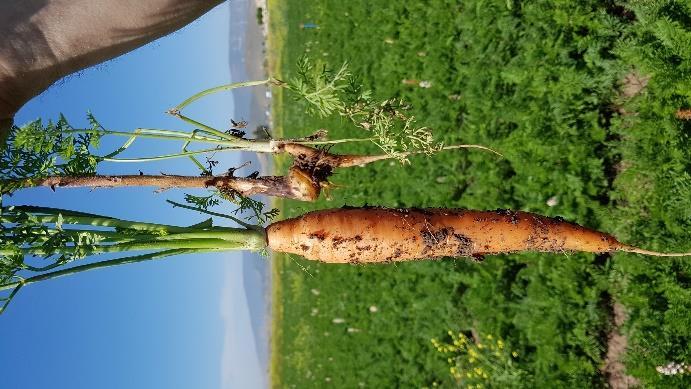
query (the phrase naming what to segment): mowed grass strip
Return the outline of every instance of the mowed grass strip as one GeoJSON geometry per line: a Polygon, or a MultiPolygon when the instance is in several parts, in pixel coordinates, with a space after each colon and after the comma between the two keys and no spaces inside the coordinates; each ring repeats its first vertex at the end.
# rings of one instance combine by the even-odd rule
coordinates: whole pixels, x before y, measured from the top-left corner
{"type": "MultiPolygon", "coordinates": [[[[691,201],[688,136],[690,124],[675,117],[677,110],[691,106],[690,11],[686,3],[669,1],[630,7],[593,1],[466,2],[438,1],[423,2],[296,2],[270,6],[273,35],[280,19],[280,77],[289,77],[297,58],[304,53],[336,66],[347,60],[351,69],[379,98],[400,97],[411,103],[419,122],[430,126],[444,143],[480,143],[502,152],[504,159],[479,151],[449,151],[430,158],[412,157],[410,166],[389,162],[337,173],[333,199],[311,204],[284,201],[283,210],[286,218],[316,208],[369,204],[396,207],[461,207],[483,209],[512,208],[563,217],[594,228],[603,228],[634,244],[660,250],[688,251],[691,201]],[[645,88],[629,96],[622,92],[633,71],[645,79],[645,88]]],[[[448,361],[431,346],[430,338],[444,338],[448,330],[492,334],[506,340],[518,353],[517,363],[532,376],[515,386],[605,386],[609,377],[603,373],[613,300],[621,300],[630,310],[626,328],[633,351],[626,356],[628,370],[645,384],[683,387],[681,378],[657,375],[654,367],[670,361],[690,361],[689,260],[660,260],[628,255],[603,256],[522,254],[489,257],[481,264],[452,260],[380,266],[327,266],[292,257],[277,258],[275,285],[281,290],[273,304],[282,306],[281,316],[275,316],[274,385],[282,387],[417,387],[458,384],[449,373],[448,361]]],[[[275,126],[288,137],[305,135],[326,127],[332,138],[355,136],[353,127],[337,118],[321,120],[304,116],[304,109],[286,94],[274,109],[275,126]]],[[[337,145],[338,152],[376,152],[374,144],[337,145]]]]}

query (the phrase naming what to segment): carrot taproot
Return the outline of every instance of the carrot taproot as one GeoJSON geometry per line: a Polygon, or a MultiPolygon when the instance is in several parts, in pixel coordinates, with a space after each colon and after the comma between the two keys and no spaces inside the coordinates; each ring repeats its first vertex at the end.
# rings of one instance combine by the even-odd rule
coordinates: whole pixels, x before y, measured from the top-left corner
{"type": "Polygon", "coordinates": [[[274,223],[267,228],[268,245],[273,251],[297,254],[309,259],[332,263],[371,263],[447,257],[472,256],[479,257],[484,255],[527,251],[546,252],[569,252],[574,251],[600,253],[623,251],[658,256],[683,256],[691,253],[676,253],[668,254],[645,250],[621,243],[611,235],[587,228],[571,222],[527,212],[506,210],[480,211],[457,209],[398,209],[376,208],[343,208],[310,212],[302,216],[274,223]]]}

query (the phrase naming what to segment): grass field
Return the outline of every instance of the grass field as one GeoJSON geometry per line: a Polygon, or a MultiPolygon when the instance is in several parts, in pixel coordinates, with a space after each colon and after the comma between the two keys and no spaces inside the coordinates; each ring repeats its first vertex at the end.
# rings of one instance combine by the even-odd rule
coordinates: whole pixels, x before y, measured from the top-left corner
{"type": "MultiPolygon", "coordinates": [[[[678,119],[677,111],[691,107],[691,5],[683,1],[636,2],[632,5],[595,1],[540,1],[523,4],[513,1],[441,1],[380,2],[350,1],[269,2],[273,70],[276,78],[289,78],[298,57],[306,53],[336,66],[346,60],[378,98],[401,97],[411,104],[419,121],[434,129],[437,137],[447,143],[479,143],[501,151],[505,159],[480,151],[445,152],[430,158],[413,157],[409,166],[386,162],[340,172],[332,180],[339,185],[331,199],[311,204],[283,201],[283,216],[292,216],[310,209],[364,204],[398,207],[458,207],[482,209],[510,208],[557,216],[613,233],[627,243],[664,251],[691,251],[691,122],[678,119]],[[315,23],[319,28],[300,28],[304,23],[315,23]]],[[[656,373],[655,367],[673,361],[691,363],[691,267],[688,259],[655,259],[633,255],[523,254],[491,256],[480,264],[460,259],[381,266],[328,266],[293,257],[274,258],[275,285],[272,378],[275,387],[443,387],[468,386],[471,380],[452,377],[447,356],[437,351],[430,339],[449,340],[448,331],[470,335],[487,334],[500,339],[518,354],[513,363],[525,374],[507,384],[498,363],[483,382],[484,387],[603,387],[613,379],[607,371],[608,334],[613,330],[613,303],[621,302],[629,314],[622,330],[628,336],[629,352],[622,356],[627,373],[649,387],[689,387],[691,375],[667,377],[656,373]]],[[[279,92],[274,100],[274,127],[286,137],[305,135],[327,127],[332,138],[352,137],[355,130],[337,118],[320,120],[304,115],[304,107],[279,92]]],[[[351,144],[333,150],[353,153],[376,152],[374,145],[351,144]]]]}

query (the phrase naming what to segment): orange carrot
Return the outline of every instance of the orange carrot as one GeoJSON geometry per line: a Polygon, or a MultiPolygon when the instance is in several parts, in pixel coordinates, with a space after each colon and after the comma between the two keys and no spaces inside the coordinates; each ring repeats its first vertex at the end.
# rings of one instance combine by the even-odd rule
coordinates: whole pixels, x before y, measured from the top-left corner
{"type": "Polygon", "coordinates": [[[620,243],[613,236],[556,218],[552,218],[526,212],[505,210],[489,211],[479,211],[455,209],[397,209],[375,208],[344,208],[332,210],[314,211],[299,217],[274,223],[267,228],[268,246],[275,251],[301,255],[308,259],[331,263],[369,263],[465,256],[479,257],[483,255],[528,251],[547,252],[565,252],[576,251],[598,253],[622,251],[658,256],[685,256],[691,253],[680,253],[668,254],[649,251],[620,243]]]}

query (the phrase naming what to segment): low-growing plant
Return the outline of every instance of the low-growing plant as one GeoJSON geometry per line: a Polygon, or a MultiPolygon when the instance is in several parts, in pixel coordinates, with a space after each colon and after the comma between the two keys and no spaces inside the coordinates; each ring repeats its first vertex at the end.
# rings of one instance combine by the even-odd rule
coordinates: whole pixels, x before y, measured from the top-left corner
{"type": "Polygon", "coordinates": [[[499,387],[506,388],[526,388],[533,387],[530,374],[520,366],[518,352],[514,350],[503,340],[490,334],[474,334],[470,337],[463,332],[456,332],[449,330],[447,340],[432,339],[431,341],[436,350],[445,357],[449,365],[449,373],[458,387],[478,389],[499,387]]]}

